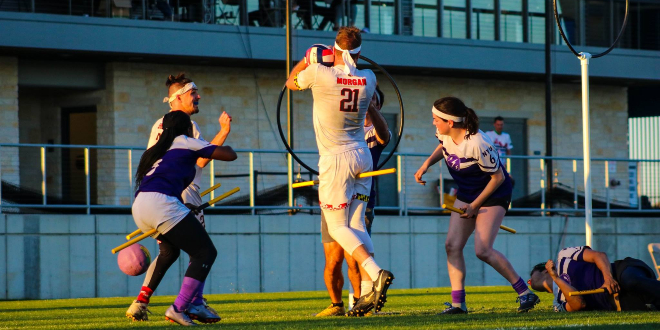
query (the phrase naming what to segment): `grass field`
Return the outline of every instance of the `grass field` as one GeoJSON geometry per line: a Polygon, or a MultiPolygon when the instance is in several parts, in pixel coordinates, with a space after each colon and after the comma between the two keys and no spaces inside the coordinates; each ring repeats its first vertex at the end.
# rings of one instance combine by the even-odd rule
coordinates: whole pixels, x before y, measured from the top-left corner
{"type": "MultiPolygon", "coordinates": [[[[535,329],[544,328],[635,329],[660,329],[660,313],[638,312],[601,312],[553,313],[550,294],[540,294],[542,301],[531,313],[517,314],[515,296],[510,287],[469,287],[467,291],[467,301],[471,314],[458,316],[441,316],[436,314],[444,308],[443,302],[450,300],[450,288],[395,290],[388,291],[388,302],[381,315],[361,318],[334,317],[328,318],[316,318],[312,315],[330,304],[326,293],[321,291],[280,293],[207,295],[210,304],[217,309],[223,319],[215,325],[204,325],[205,328],[275,329],[280,328],[304,329],[359,328],[384,329],[388,328],[431,329],[535,329]]],[[[124,313],[133,298],[101,298],[34,301],[0,301],[0,329],[126,329],[130,328],[171,329],[179,327],[164,320],[163,313],[174,300],[173,296],[153,297],[150,308],[153,313],[148,322],[132,322],[124,317],[124,313]]]]}

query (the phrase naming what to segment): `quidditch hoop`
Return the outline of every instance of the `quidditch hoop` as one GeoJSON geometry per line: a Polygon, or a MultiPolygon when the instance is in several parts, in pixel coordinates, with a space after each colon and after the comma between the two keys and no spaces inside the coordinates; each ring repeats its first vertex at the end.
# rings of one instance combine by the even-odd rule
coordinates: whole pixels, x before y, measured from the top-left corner
{"type": "MultiPolygon", "coordinates": [[[[360,58],[373,66],[385,75],[392,85],[397,95],[400,108],[400,122],[397,140],[394,147],[388,155],[374,170],[379,170],[393,155],[396,151],[401,139],[404,125],[404,107],[400,92],[397,85],[394,80],[387,71],[375,62],[361,55],[360,58]]],[[[280,116],[281,112],[281,106],[282,100],[287,88],[288,87],[284,86],[279,96],[277,104],[277,125],[281,139],[287,150],[296,161],[303,167],[315,175],[319,175],[319,172],[310,167],[299,158],[291,148],[287,141],[282,128],[280,116]]]]}

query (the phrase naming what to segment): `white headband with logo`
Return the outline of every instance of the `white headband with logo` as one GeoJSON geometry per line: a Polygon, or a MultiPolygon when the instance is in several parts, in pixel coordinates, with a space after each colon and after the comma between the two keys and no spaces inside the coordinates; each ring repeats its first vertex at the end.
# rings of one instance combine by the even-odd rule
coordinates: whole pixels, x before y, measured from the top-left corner
{"type": "Polygon", "coordinates": [[[178,90],[169,97],[165,97],[163,100],[163,103],[169,103],[173,102],[176,98],[178,96],[184,94],[189,91],[195,89],[197,89],[197,86],[193,83],[195,82],[189,82],[180,89],[178,90]]]}
{"type": "Polygon", "coordinates": [[[335,42],[334,48],[342,52],[342,58],[344,62],[344,72],[349,75],[354,75],[356,70],[356,64],[352,57],[351,58],[350,54],[356,54],[360,52],[362,46],[358,46],[357,48],[350,50],[344,50],[335,42]]]}
{"type": "Polygon", "coordinates": [[[459,117],[450,115],[443,112],[442,112],[434,107],[432,107],[432,113],[437,116],[443,119],[447,120],[451,120],[455,122],[462,122],[464,121],[464,117],[459,117]]]}

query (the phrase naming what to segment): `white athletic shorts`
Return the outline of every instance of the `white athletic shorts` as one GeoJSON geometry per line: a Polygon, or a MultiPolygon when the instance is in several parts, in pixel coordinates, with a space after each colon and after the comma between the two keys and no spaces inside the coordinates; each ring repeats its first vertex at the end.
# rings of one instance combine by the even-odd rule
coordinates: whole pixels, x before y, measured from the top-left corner
{"type": "MultiPolygon", "coordinates": [[[[189,203],[195,206],[199,206],[203,204],[202,199],[200,195],[199,189],[194,183],[190,185],[183,191],[182,196],[184,203],[189,203]]],[[[204,216],[203,211],[202,211],[195,215],[199,222],[205,227],[204,216]]]]}
{"type": "Polygon", "coordinates": [[[184,204],[180,202],[177,198],[156,192],[140,192],[135,199],[132,208],[132,212],[136,225],[142,232],[146,232],[152,229],[157,229],[158,233],[165,234],[191,212],[184,204]]]}
{"type": "Polygon", "coordinates": [[[372,158],[368,148],[360,148],[333,155],[321,155],[319,161],[319,201],[321,209],[329,211],[346,209],[350,204],[352,200],[357,198],[366,202],[369,198],[372,179],[371,177],[363,178],[357,178],[357,174],[372,171],[372,158]]]}

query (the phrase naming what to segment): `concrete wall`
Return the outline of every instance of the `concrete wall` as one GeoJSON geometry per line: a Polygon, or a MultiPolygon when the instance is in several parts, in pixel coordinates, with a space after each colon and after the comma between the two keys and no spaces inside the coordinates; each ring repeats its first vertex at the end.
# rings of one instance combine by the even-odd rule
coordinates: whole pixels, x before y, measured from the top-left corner
{"type": "MultiPolygon", "coordinates": [[[[1,215],[0,220],[0,299],[42,299],[88,297],[133,296],[138,293],[143,277],[129,277],[120,272],[111,249],[125,241],[124,236],[136,228],[130,216],[104,215],[1,215]]],[[[219,252],[205,288],[207,293],[296,291],[301,290],[325,290],[322,273],[324,258],[319,236],[319,217],[300,214],[292,216],[207,216],[207,229],[219,252]]],[[[416,288],[449,286],[444,248],[448,217],[396,217],[378,216],[373,228],[377,262],[384,268],[392,270],[396,276],[395,288],[416,288]]],[[[584,243],[584,224],[581,218],[569,218],[565,228],[565,218],[505,218],[505,224],[518,230],[516,235],[501,232],[494,247],[505,254],[522,277],[526,279],[532,266],[555,256],[564,232],[562,247],[580,245],[584,243]]],[[[623,218],[595,218],[595,248],[606,252],[612,261],[629,256],[639,258],[652,265],[645,245],[660,241],[660,223],[657,219],[623,218]]],[[[504,285],[508,284],[495,271],[474,256],[473,239],[469,240],[465,250],[467,269],[467,285],[504,285]]],[[[172,295],[178,292],[187,264],[185,252],[168,272],[157,291],[159,295],[172,295]]],[[[155,239],[142,241],[155,258],[157,251],[155,239]]]]}

